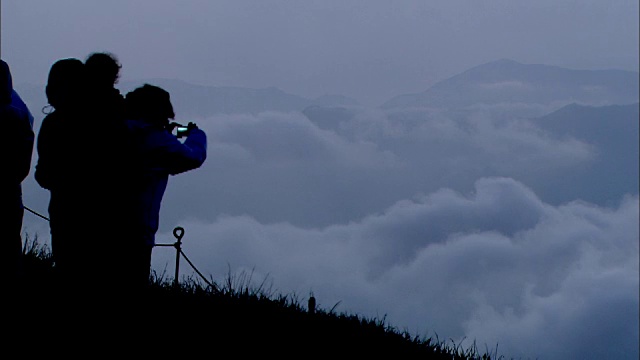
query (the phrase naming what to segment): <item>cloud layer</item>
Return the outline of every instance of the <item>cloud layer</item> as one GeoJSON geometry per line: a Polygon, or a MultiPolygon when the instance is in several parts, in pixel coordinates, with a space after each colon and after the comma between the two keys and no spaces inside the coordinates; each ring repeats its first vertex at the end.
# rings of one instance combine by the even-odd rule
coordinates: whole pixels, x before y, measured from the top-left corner
{"type": "MultiPolygon", "coordinates": [[[[163,229],[158,241],[172,243],[171,227],[179,224],[187,229],[183,249],[200,271],[219,281],[231,274],[251,273],[256,284],[266,279],[284,294],[298,294],[303,301],[312,290],[322,307],[386,319],[396,327],[469,345],[475,340],[480,350],[498,345],[501,355],[558,359],[573,357],[597,359],[617,354],[623,359],[637,353],[638,323],[638,193],[612,199],[613,206],[600,206],[582,201],[560,202],[542,199],[529,183],[570,173],[576,168],[589,167],[599,149],[578,139],[553,137],[526,120],[491,118],[480,114],[459,117],[438,112],[412,111],[391,114],[369,109],[357,109],[351,118],[324,130],[300,113],[223,116],[199,120],[210,136],[210,155],[204,168],[172,178],[163,208],[163,229]]],[[[154,269],[171,271],[174,253],[159,248],[154,254],[154,269]]],[[[603,185],[584,179],[589,191],[600,191],[603,185]]]]}
{"type": "MultiPolygon", "coordinates": [[[[568,202],[539,194],[579,169],[585,174],[598,172],[596,160],[604,145],[543,131],[534,121],[504,115],[504,104],[496,109],[459,113],[425,109],[387,112],[369,108],[340,109],[340,122],[331,114],[311,118],[297,112],[225,115],[194,120],[209,134],[209,156],[202,168],[170,178],[161,213],[160,243],[173,243],[172,227],[185,227],[184,251],[202,274],[221,282],[231,274],[251,274],[256,285],[266,280],[276,291],[305,299],[313,291],[321,307],[387,320],[389,324],[408,331],[470,346],[474,340],[480,351],[498,346],[500,354],[514,357],[555,359],[576,358],[638,358],[638,193],[624,194],[587,175],[579,181],[584,193],[604,193],[611,201],[597,205],[577,198],[568,202]]],[[[154,249],[153,269],[173,275],[174,252],[169,248],[154,249]]],[[[28,180],[24,187],[26,205],[45,210],[48,195],[28,180]]],[[[47,234],[46,222],[25,214],[25,226],[31,233],[47,234]]],[[[615,157],[623,170],[630,159],[615,157]]],[[[191,272],[186,264],[181,267],[182,275],[191,272]]]]}
{"type": "MultiPolygon", "coordinates": [[[[395,327],[468,344],[474,339],[481,350],[499,345],[501,354],[534,358],[543,355],[544,359],[628,357],[637,352],[638,324],[638,196],[626,197],[616,209],[602,208],[580,202],[554,206],[544,203],[526,185],[509,178],[482,178],[477,181],[473,191],[465,195],[446,188],[411,200],[399,201],[382,212],[350,223],[313,229],[301,228],[288,223],[261,223],[248,216],[220,216],[213,224],[196,221],[181,223],[186,229],[183,250],[199,270],[219,281],[231,273],[252,273],[256,285],[267,279],[279,293],[299,295],[303,301],[312,290],[323,308],[354,313],[369,317],[384,318],[395,327]]],[[[174,256],[169,250],[155,250],[154,261],[156,269],[164,269],[174,256]]],[[[159,242],[174,242],[169,233],[159,235],[159,242]]]]}
{"type": "MultiPolygon", "coordinates": [[[[597,150],[590,144],[571,138],[557,139],[537,128],[530,122],[518,119],[503,120],[483,115],[458,117],[440,112],[411,111],[388,113],[373,109],[356,109],[352,117],[330,128],[325,128],[300,113],[264,113],[257,115],[228,115],[197,120],[210,137],[209,158],[201,169],[173,178],[162,207],[169,226],[180,218],[191,217],[212,221],[219,215],[249,215],[264,223],[285,221],[304,227],[315,227],[348,222],[385,209],[400,199],[407,199],[446,187],[459,191],[470,191],[478,178],[489,176],[503,176],[516,178],[535,188],[551,177],[559,177],[590,165],[593,161],[597,150]]],[[[602,191],[602,185],[594,182],[585,187],[594,192],[602,191]]],[[[558,199],[544,199],[557,204],[558,199]]]]}

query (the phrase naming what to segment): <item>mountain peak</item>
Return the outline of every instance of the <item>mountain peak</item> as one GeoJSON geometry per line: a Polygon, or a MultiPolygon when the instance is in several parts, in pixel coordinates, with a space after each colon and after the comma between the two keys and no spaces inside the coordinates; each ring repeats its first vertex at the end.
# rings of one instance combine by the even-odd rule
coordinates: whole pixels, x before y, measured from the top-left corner
{"type": "Polygon", "coordinates": [[[506,58],[503,58],[496,60],[486,63],[485,65],[523,65],[523,64],[511,59],[506,58]]]}
{"type": "Polygon", "coordinates": [[[638,93],[638,74],[626,71],[600,70],[574,70],[551,65],[535,64],[523,64],[510,59],[503,58],[476,66],[435,84],[422,93],[402,95],[391,99],[382,105],[383,108],[415,107],[444,108],[458,108],[479,104],[485,105],[510,103],[529,104],[534,106],[573,102],[596,105],[615,104],[626,104],[637,101],[638,93]]]}
{"type": "Polygon", "coordinates": [[[479,72],[489,72],[487,71],[496,72],[522,71],[522,69],[526,67],[531,67],[531,65],[524,64],[510,59],[504,58],[500,59],[481,64],[471,68],[460,74],[479,72]]]}

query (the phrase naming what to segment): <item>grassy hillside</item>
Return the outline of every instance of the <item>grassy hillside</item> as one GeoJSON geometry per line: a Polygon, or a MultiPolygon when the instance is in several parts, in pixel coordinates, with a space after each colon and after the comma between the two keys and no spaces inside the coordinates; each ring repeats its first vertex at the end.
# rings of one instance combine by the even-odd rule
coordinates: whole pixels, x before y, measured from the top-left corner
{"type": "Polygon", "coordinates": [[[135,297],[118,293],[114,283],[101,285],[100,295],[88,295],[81,283],[74,287],[72,295],[64,293],[56,286],[53,262],[47,248],[27,239],[25,247],[25,267],[24,277],[14,304],[10,324],[14,330],[11,336],[5,336],[6,344],[19,345],[23,352],[25,344],[52,344],[78,354],[95,355],[103,351],[131,355],[140,353],[165,357],[170,354],[204,357],[231,357],[248,358],[255,357],[302,358],[324,356],[333,358],[356,357],[361,360],[370,357],[400,359],[504,359],[493,349],[464,348],[445,339],[419,338],[386,325],[384,319],[367,319],[355,314],[337,313],[330,309],[317,309],[310,311],[310,304],[302,304],[295,295],[274,294],[267,288],[245,286],[247,278],[230,276],[221,283],[185,279],[175,286],[173,279],[154,274],[149,292],[135,297]]]}

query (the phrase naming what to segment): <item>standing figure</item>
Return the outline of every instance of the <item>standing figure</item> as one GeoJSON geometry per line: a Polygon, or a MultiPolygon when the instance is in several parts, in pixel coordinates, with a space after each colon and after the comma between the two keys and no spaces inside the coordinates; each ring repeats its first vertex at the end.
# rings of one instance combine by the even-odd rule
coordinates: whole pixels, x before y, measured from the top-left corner
{"type": "Polygon", "coordinates": [[[101,240],[108,242],[102,245],[106,248],[110,242],[116,243],[117,239],[109,237],[120,231],[115,229],[126,215],[123,211],[127,210],[126,178],[128,153],[129,149],[125,146],[126,130],[124,115],[124,98],[114,86],[118,82],[121,66],[114,54],[98,52],[90,54],[85,61],[87,80],[86,96],[87,118],[85,129],[90,132],[85,136],[87,149],[86,160],[83,177],[86,183],[93,189],[92,200],[94,204],[93,208],[97,211],[96,225],[101,235],[108,236],[101,240]]]}
{"type": "Polygon", "coordinates": [[[56,270],[65,294],[75,303],[64,302],[71,306],[96,305],[96,301],[110,307],[114,300],[128,297],[120,286],[123,276],[128,276],[121,265],[126,257],[126,245],[130,236],[129,226],[132,197],[126,180],[130,179],[129,152],[124,115],[124,98],[114,86],[119,76],[120,65],[113,55],[105,53],[93,53],[84,62],[77,59],[62,59],[52,65],[46,88],[47,99],[54,110],[44,118],[38,137],[38,159],[34,178],[44,188],[50,190],[49,208],[52,251],[56,270]],[[91,297],[90,302],[86,301],[85,297],[91,297]]]}
{"type": "Polygon", "coordinates": [[[105,52],[96,52],[89,55],[84,62],[87,75],[87,125],[85,129],[91,135],[84,137],[86,151],[83,168],[82,179],[88,187],[86,196],[91,200],[92,204],[87,204],[93,216],[88,220],[93,242],[91,255],[93,259],[92,268],[95,279],[111,288],[116,299],[126,305],[132,296],[130,292],[131,276],[128,266],[131,250],[130,245],[133,234],[131,229],[134,194],[131,186],[133,167],[128,131],[125,121],[125,100],[116,86],[120,76],[121,65],[115,55],[105,52]]]}
{"type": "Polygon", "coordinates": [[[87,184],[83,179],[83,168],[87,160],[84,155],[87,150],[81,142],[91,133],[87,133],[85,104],[86,80],[84,65],[78,58],[60,59],[51,66],[45,91],[48,102],[53,109],[43,120],[38,134],[36,147],[38,156],[34,177],[39,185],[50,192],[49,211],[52,254],[56,272],[65,290],[82,286],[79,282],[86,278],[90,262],[87,258],[86,249],[91,243],[91,234],[88,225],[89,220],[87,184]]]}
{"type": "Polygon", "coordinates": [[[162,199],[168,183],[169,176],[186,172],[200,167],[206,159],[207,141],[206,134],[193,123],[189,123],[185,141],[181,141],[173,134],[170,122],[175,116],[169,93],[161,88],[146,84],[126,94],[126,101],[128,133],[130,137],[131,155],[135,171],[130,186],[133,192],[134,205],[132,228],[133,237],[128,245],[132,257],[129,264],[132,275],[131,279],[135,284],[143,286],[149,282],[152,249],[155,244],[155,235],[159,226],[159,216],[162,199]]]}
{"type": "Polygon", "coordinates": [[[0,239],[0,266],[3,274],[8,277],[10,286],[16,285],[22,270],[22,239],[21,235],[24,210],[22,199],[22,183],[29,172],[34,143],[34,134],[29,112],[26,106],[15,106],[12,100],[13,88],[12,77],[8,64],[0,59],[0,126],[2,126],[3,138],[0,142],[0,150],[3,155],[1,164],[0,181],[0,239]]]}

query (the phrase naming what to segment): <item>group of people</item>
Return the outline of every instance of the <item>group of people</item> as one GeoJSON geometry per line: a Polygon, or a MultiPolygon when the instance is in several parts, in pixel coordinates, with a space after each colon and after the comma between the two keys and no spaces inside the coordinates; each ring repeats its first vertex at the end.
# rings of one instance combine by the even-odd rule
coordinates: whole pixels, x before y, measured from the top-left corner
{"type": "MultiPolygon", "coordinates": [[[[151,254],[159,224],[160,205],[170,176],[198,168],[206,159],[207,139],[205,133],[193,123],[189,123],[186,138],[180,141],[172,132],[175,115],[169,93],[160,87],[145,84],[123,96],[115,86],[120,76],[121,65],[113,53],[97,52],[89,55],[84,62],[76,58],[59,59],[51,66],[45,91],[51,110],[43,119],[35,143],[37,154],[34,175],[36,182],[50,193],[48,212],[50,222],[51,248],[56,274],[65,293],[87,294],[101,296],[120,294],[129,299],[147,287],[150,280],[151,254]]],[[[19,185],[29,172],[34,141],[33,126],[23,118],[29,118],[7,99],[2,88],[2,123],[6,123],[4,105],[11,109],[12,135],[5,154],[19,154],[14,157],[4,157],[12,174],[3,173],[2,178],[19,185]]],[[[13,206],[22,223],[22,206],[20,193],[17,189],[10,202],[0,193],[2,206],[13,206]]],[[[19,229],[17,243],[14,239],[10,246],[21,247],[19,229]]]]}

